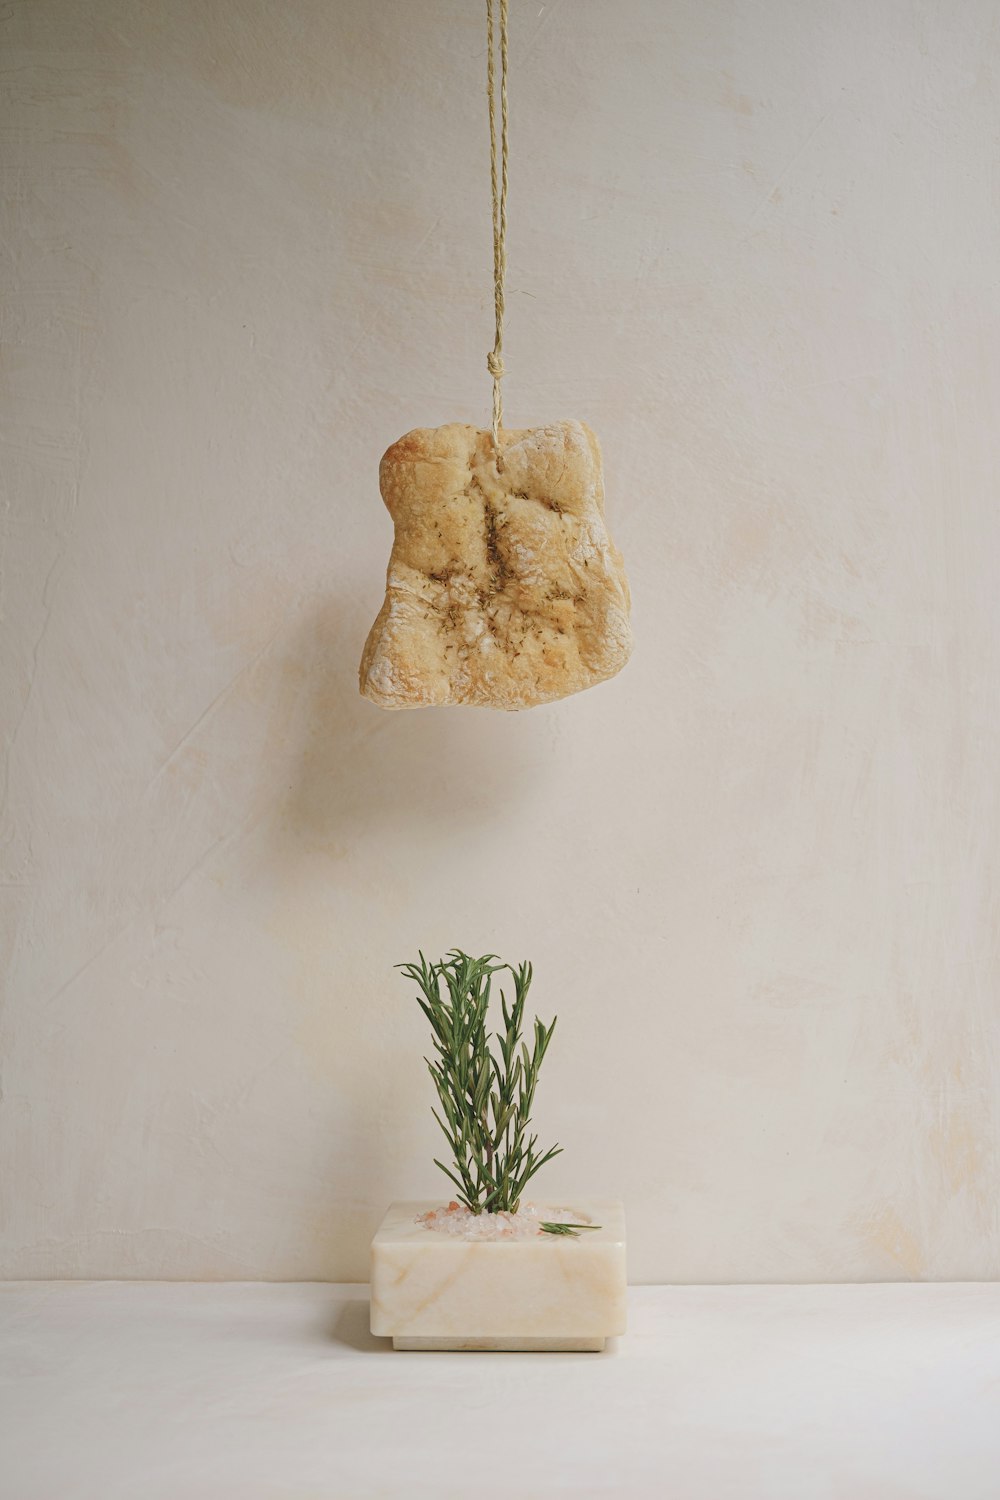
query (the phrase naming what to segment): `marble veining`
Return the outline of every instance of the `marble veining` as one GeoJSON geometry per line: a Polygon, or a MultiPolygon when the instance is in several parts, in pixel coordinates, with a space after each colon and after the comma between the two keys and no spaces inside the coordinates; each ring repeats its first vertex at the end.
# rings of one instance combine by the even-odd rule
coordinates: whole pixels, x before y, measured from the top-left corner
{"type": "Polygon", "coordinates": [[[625,1331],[626,1255],[624,1213],[619,1201],[586,1199],[572,1206],[568,1214],[602,1226],[576,1238],[541,1236],[527,1240],[468,1242],[436,1232],[415,1221],[434,1205],[430,1202],[401,1201],[391,1206],[373,1240],[371,1260],[371,1333],[392,1338],[398,1348],[600,1349],[606,1338],[625,1331]]]}

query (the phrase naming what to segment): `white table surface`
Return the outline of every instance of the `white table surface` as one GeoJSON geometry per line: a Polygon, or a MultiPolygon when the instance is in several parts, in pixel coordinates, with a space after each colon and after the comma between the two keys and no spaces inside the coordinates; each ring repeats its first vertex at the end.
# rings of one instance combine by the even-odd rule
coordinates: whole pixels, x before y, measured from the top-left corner
{"type": "Polygon", "coordinates": [[[0,1497],[10,1500],[365,1500],[371,1497],[615,1497],[666,1500],[997,1500],[1000,1495],[1000,1284],[632,1289],[630,1333],[602,1355],[403,1354],[369,1335],[366,1287],[318,1284],[0,1283],[0,1497]]]}

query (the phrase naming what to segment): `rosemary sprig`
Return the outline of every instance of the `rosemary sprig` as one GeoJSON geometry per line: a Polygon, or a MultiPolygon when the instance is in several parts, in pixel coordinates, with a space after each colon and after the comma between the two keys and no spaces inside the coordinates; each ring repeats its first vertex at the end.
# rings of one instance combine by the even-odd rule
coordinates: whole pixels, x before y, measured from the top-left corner
{"type": "Polygon", "coordinates": [[[596,1230],[603,1226],[591,1223],[585,1224],[554,1222],[542,1222],[540,1226],[542,1231],[553,1235],[579,1237],[580,1230],[596,1230]]]}
{"type": "Polygon", "coordinates": [[[452,1151],[452,1167],[436,1159],[435,1163],[455,1186],[459,1200],[473,1212],[516,1212],[524,1189],[533,1176],[562,1150],[557,1145],[540,1152],[537,1135],[528,1133],[539,1070],[555,1028],[555,1017],[548,1027],[535,1017],[531,1049],[522,1038],[525,1001],[532,978],[532,966],[525,961],[516,968],[489,954],[477,959],[454,949],[442,961],[429,963],[421,952],[417,962],[396,966],[419,987],[417,1001],[431,1026],[434,1056],[425,1060],[437,1092],[440,1109],[432,1111],[452,1151]],[[508,972],[513,982],[513,1002],[499,990],[503,1028],[492,1037],[486,1026],[494,974],[508,972]]]}

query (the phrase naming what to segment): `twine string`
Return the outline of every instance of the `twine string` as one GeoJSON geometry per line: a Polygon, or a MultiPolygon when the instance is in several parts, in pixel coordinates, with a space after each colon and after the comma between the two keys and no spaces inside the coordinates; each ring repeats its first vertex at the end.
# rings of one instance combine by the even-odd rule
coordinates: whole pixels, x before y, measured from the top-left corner
{"type": "Polygon", "coordinates": [[[487,68],[487,88],[489,108],[493,244],[495,334],[493,350],[487,355],[487,368],[493,380],[492,435],[499,466],[500,460],[500,434],[503,412],[500,383],[505,373],[503,357],[503,331],[505,300],[508,165],[508,107],[507,84],[508,49],[508,0],[499,0],[500,84],[499,130],[498,132],[495,74],[495,55],[494,0],[486,0],[488,57],[487,68]]]}

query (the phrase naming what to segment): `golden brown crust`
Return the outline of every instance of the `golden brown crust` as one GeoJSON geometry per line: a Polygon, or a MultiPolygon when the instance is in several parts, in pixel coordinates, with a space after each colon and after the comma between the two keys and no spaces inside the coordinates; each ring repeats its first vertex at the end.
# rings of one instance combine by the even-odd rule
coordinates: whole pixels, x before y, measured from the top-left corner
{"type": "Polygon", "coordinates": [[[501,432],[503,466],[499,471],[490,433],[460,424],[411,431],[390,447],[380,463],[380,488],[395,527],[385,600],[366,641],[360,669],[360,692],[386,709],[463,703],[515,710],[565,697],[616,674],[630,655],[629,594],[622,561],[606,530],[600,449],[586,424],[570,421],[534,429],[501,432]]]}

